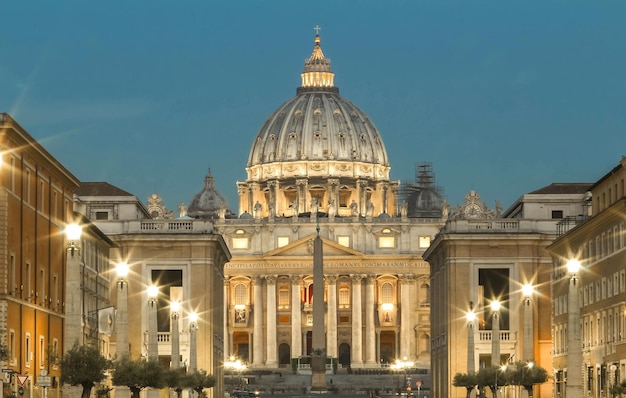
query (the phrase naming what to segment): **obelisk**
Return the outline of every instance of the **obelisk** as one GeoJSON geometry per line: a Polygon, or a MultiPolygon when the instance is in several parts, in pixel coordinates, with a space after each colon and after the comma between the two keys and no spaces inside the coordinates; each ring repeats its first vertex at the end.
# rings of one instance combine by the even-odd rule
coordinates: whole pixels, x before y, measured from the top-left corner
{"type": "Polygon", "coordinates": [[[324,288],[323,259],[322,239],[319,234],[320,229],[318,223],[317,230],[317,235],[314,240],[313,263],[313,320],[311,360],[312,378],[311,387],[313,391],[326,391],[326,356],[325,319],[324,288]]]}

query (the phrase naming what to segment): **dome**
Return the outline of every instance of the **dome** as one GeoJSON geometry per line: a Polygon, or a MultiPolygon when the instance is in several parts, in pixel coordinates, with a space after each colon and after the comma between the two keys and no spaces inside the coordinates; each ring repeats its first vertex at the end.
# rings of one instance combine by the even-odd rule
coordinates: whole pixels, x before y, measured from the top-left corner
{"type": "Polygon", "coordinates": [[[193,197],[187,210],[187,214],[191,217],[196,218],[207,218],[212,219],[220,217],[220,213],[224,213],[224,217],[228,218],[232,215],[227,202],[223,196],[218,192],[215,186],[214,178],[209,170],[204,180],[204,186],[201,192],[198,193],[193,197]]]}
{"type": "Polygon", "coordinates": [[[379,132],[367,115],[354,104],[340,96],[338,88],[334,86],[334,75],[330,67],[330,60],[324,57],[320,44],[321,38],[316,34],[313,53],[305,62],[302,78],[302,86],[298,88],[296,96],[288,100],[269,116],[257,135],[251,149],[248,161],[248,181],[286,178],[293,175],[306,176],[320,172],[326,175],[340,176],[359,176],[372,179],[389,178],[389,165],[386,151],[379,132]]]}

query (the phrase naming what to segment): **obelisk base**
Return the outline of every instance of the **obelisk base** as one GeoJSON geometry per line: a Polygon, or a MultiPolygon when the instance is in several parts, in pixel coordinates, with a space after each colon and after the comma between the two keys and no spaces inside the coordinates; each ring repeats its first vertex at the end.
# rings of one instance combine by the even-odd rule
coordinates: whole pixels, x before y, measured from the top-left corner
{"type": "Polygon", "coordinates": [[[312,379],[311,386],[311,390],[319,392],[327,390],[326,379],[326,358],[321,356],[313,356],[311,359],[312,379]]]}

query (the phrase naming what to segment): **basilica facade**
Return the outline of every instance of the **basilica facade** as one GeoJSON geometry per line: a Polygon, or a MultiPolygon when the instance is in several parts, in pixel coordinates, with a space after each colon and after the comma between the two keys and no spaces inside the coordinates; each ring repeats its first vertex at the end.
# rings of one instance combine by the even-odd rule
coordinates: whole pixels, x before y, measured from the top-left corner
{"type": "Polygon", "coordinates": [[[214,219],[215,230],[223,236],[233,257],[224,267],[225,357],[235,356],[255,368],[289,367],[293,361],[312,354],[313,299],[325,301],[326,356],[337,359],[339,366],[354,368],[378,367],[401,357],[416,362],[417,366],[427,368],[430,360],[430,334],[429,267],[421,255],[444,223],[446,204],[435,185],[429,164],[417,166],[415,183],[402,190],[399,182],[390,178],[390,164],[381,135],[367,114],[339,94],[329,60],[322,52],[320,36],[316,35],[312,54],[305,62],[301,85],[295,95],[269,116],[252,142],[244,181],[238,182],[239,206],[234,216],[219,208],[217,200],[198,202],[197,198],[218,198],[213,184],[205,184],[204,190],[194,197],[194,213],[199,214],[222,214],[214,219]],[[313,297],[313,241],[318,229],[323,241],[324,297],[313,297]]]}

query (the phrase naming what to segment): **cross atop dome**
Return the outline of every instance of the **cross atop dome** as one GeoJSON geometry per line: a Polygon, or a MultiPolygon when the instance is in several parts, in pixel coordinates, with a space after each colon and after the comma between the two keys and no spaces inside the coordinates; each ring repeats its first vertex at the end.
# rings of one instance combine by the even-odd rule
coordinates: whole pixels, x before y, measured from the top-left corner
{"type": "Polygon", "coordinates": [[[331,70],[331,61],[325,57],[320,46],[321,39],[319,33],[320,28],[317,24],[314,28],[316,35],[314,39],[314,48],[311,57],[305,60],[304,72],[301,74],[302,82],[302,87],[334,87],[334,74],[331,70]]]}

